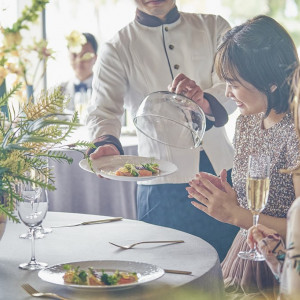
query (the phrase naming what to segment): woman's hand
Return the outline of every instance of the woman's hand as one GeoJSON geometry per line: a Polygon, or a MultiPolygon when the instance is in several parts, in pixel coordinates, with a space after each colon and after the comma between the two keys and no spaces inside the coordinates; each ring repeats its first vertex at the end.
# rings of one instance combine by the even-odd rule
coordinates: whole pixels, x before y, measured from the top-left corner
{"type": "Polygon", "coordinates": [[[211,111],[209,102],[204,98],[204,93],[202,89],[192,80],[183,74],[178,74],[174,79],[171,85],[168,86],[169,91],[177,94],[181,94],[191,99],[196,102],[207,115],[211,115],[211,111]]]}
{"type": "MultiPolygon", "coordinates": [[[[276,231],[265,226],[260,224],[256,225],[258,226],[251,226],[253,227],[249,228],[248,233],[247,242],[251,249],[254,249],[256,245],[257,246],[262,244],[261,241],[268,236],[274,235],[279,237],[279,236],[276,231]]],[[[258,246],[258,249],[261,253],[261,250],[258,246]]]]}
{"type": "Polygon", "coordinates": [[[276,231],[265,226],[260,224],[256,225],[258,226],[253,226],[249,228],[248,233],[247,242],[251,249],[257,248],[257,249],[265,258],[268,265],[275,276],[279,279],[282,269],[283,261],[285,257],[285,251],[284,244],[280,236],[276,231]]]}
{"type": "Polygon", "coordinates": [[[210,174],[205,173],[201,173],[197,174],[195,179],[190,182],[190,187],[185,188],[189,194],[188,198],[194,198],[199,202],[193,201],[191,202],[195,207],[216,219],[222,222],[225,222],[230,224],[234,224],[234,219],[236,218],[237,210],[240,208],[238,204],[236,193],[229,184],[226,179],[226,170],[223,170],[220,175],[220,177],[214,176],[210,174]]]}
{"type": "MultiPolygon", "coordinates": [[[[225,188],[223,186],[222,181],[225,182],[227,181],[227,173],[225,169],[223,169],[220,174],[220,177],[214,175],[209,173],[203,172],[196,174],[196,178],[201,178],[209,180],[212,183],[221,190],[225,192],[225,188]]],[[[201,185],[200,181],[199,184],[201,185]]]]}

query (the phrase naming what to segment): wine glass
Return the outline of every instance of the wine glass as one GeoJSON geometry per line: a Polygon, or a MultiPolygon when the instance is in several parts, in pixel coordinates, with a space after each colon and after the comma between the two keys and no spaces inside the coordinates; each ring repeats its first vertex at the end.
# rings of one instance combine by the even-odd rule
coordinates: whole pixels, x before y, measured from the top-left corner
{"type": "Polygon", "coordinates": [[[45,263],[37,262],[35,256],[35,243],[37,228],[42,222],[45,217],[48,210],[48,199],[47,190],[37,186],[31,182],[25,183],[21,183],[17,184],[16,189],[18,193],[21,197],[23,201],[17,201],[17,206],[18,214],[22,222],[29,228],[31,241],[31,258],[29,262],[20,264],[19,268],[27,270],[33,270],[42,269],[48,265],[45,263]]]}
{"type": "MultiPolygon", "coordinates": [[[[53,231],[51,227],[44,227],[42,224],[38,226],[37,227],[35,234],[35,239],[40,239],[44,238],[46,234],[52,233],[52,231],[53,231]]],[[[31,239],[31,232],[29,228],[27,231],[27,232],[20,235],[19,238],[26,239],[31,239]]]]}
{"type": "MultiPolygon", "coordinates": [[[[270,183],[270,157],[266,155],[250,155],[249,158],[248,171],[246,187],[246,192],[247,196],[248,206],[252,213],[253,217],[253,225],[257,226],[260,212],[264,209],[268,199],[270,183]]],[[[254,249],[253,249],[248,252],[242,251],[238,253],[238,256],[243,259],[247,259],[255,261],[264,261],[265,259],[263,255],[258,252],[255,245],[254,249]]]]}

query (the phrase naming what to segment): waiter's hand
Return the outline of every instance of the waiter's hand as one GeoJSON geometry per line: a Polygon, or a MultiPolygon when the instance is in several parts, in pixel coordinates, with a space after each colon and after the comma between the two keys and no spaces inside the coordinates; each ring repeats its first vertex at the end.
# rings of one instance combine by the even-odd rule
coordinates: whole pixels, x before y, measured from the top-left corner
{"type": "MultiPolygon", "coordinates": [[[[120,153],[117,148],[117,147],[112,144],[105,144],[107,145],[100,146],[92,153],[90,154],[90,158],[93,160],[97,159],[103,156],[118,155],[120,155],[120,153]]],[[[97,176],[100,178],[104,178],[102,176],[98,174],[97,176]]]]}
{"type": "Polygon", "coordinates": [[[120,153],[117,148],[117,147],[112,144],[105,144],[107,145],[99,146],[92,154],[91,152],[90,157],[92,160],[97,159],[103,156],[116,155],[120,155],[120,153]]]}
{"type": "Polygon", "coordinates": [[[204,98],[204,93],[202,89],[192,80],[190,79],[185,75],[181,73],[176,76],[173,81],[171,85],[168,86],[169,91],[174,93],[183,95],[191,99],[197,103],[201,108],[204,112],[206,114],[211,115],[211,111],[209,102],[204,98]]]}

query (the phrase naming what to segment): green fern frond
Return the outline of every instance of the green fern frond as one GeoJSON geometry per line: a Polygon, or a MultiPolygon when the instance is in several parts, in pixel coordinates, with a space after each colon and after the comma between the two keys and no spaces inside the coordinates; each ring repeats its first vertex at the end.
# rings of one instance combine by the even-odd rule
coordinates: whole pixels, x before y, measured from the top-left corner
{"type": "Polygon", "coordinates": [[[88,148],[96,148],[96,146],[92,143],[84,141],[79,141],[75,142],[72,144],[66,146],[71,149],[77,147],[83,147],[87,149],[88,148]]]}
{"type": "Polygon", "coordinates": [[[16,215],[15,215],[13,211],[9,210],[7,206],[3,204],[0,204],[0,212],[7,216],[8,218],[14,222],[19,223],[20,223],[20,221],[16,215]]]}
{"type": "Polygon", "coordinates": [[[66,153],[58,151],[49,151],[47,155],[50,158],[56,161],[61,162],[65,161],[69,164],[72,164],[73,160],[73,158],[69,157],[66,153]]]}
{"type": "Polygon", "coordinates": [[[19,181],[25,183],[31,183],[42,188],[50,191],[54,191],[56,189],[54,185],[52,183],[44,182],[43,180],[35,179],[35,178],[33,179],[26,176],[20,175],[19,174],[18,179],[19,181]]]}
{"type": "Polygon", "coordinates": [[[0,107],[5,106],[3,105],[7,105],[9,98],[12,96],[21,88],[22,84],[23,83],[19,83],[13,87],[8,93],[6,93],[1,97],[0,98],[0,107]]]}

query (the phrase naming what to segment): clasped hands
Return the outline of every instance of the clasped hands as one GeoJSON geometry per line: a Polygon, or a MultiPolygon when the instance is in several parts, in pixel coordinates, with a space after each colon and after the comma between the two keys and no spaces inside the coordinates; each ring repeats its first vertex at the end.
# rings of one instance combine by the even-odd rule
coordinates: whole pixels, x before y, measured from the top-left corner
{"type": "Polygon", "coordinates": [[[198,173],[194,179],[189,182],[190,186],[185,189],[188,191],[188,197],[197,200],[191,202],[195,207],[209,215],[214,218],[220,221],[225,223],[234,224],[235,214],[239,206],[236,193],[227,181],[227,173],[225,169],[221,172],[219,177],[208,173],[202,172],[198,173]]]}

